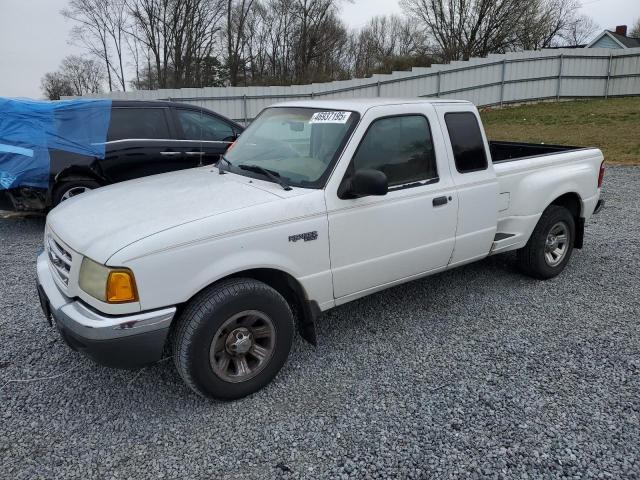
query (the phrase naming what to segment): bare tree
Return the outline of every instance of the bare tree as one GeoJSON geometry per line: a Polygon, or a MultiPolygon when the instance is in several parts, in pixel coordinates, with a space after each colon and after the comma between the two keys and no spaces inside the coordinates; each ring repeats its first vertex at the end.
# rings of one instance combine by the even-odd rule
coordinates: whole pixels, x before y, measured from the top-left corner
{"type": "Polygon", "coordinates": [[[295,81],[300,84],[308,81],[311,73],[310,68],[319,57],[336,46],[336,42],[344,41],[346,32],[343,25],[337,18],[338,0],[294,0],[292,7],[294,16],[297,20],[295,50],[295,81]]]}
{"type": "Polygon", "coordinates": [[[71,55],[64,58],[58,71],[45,74],[41,81],[41,87],[44,94],[51,100],[58,100],[61,96],[82,95],[102,92],[102,85],[105,79],[105,68],[101,63],[95,60],[74,55],[71,55]]]}
{"type": "Polygon", "coordinates": [[[489,53],[504,51],[510,47],[514,33],[527,12],[528,0],[401,0],[401,4],[407,14],[414,16],[422,21],[429,36],[437,45],[443,60],[447,61],[465,59],[475,56],[485,56],[489,53]]]}
{"type": "Polygon", "coordinates": [[[416,19],[392,15],[374,17],[352,39],[353,73],[356,77],[366,76],[376,73],[390,73],[393,69],[400,70],[410,68],[414,66],[427,66],[432,63],[427,40],[416,19]]]}
{"type": "Polygon", "coordinates": [[[131,33],[149,53],[149,70],[155,69],[159,88],[200,86],[198,76],[204,62],[215,54],[216,41],[224,11],[224,0],[128,0],[127,6],[134,21],[134,27],[131,33]]]}
{"type": "Polygon", "coordinates": [[[131,0],[127,3],[127,7],[133,18],[135,27],[132,31],[132,35],[145,47],[148,57],[148,62],[149,78],[151,78],[152,66],[155,70],[157,77],[157,87],[162,88],[166,87],[166,68],[169,62],[168,39],[168,32],[167,25],[168,15],[167,11],[169,2],[166,0],[131,0]]]}
{"type": "Polygon", "coordinates": [[[293,0],[271,0],[267,5],[264,20],[264,28],[267,33],[266,38],[268,42],[267,49],[267,53],[269,64],[269,69],[267,78],[270,76],[276,84],[284,84],[293,82],[293,72],[292,68],[294,54],[293,39],[295,28],[296,19],[293,13],[293,0]]]}
{"type": "Polygon", "coordinates": [[[360,30],[349,30],[340,18],[340,7],[345,0],[71,0],[62,14],[76,22],[73,38],[104,64],[109,88],[176,88],[221,85],[280,85],[326,81],[430,65],[435,59],[449,61],[520,49],[537,49],[558,45],[562,42],[580,43],[593,32],[595,25],[589,18],[578,15],[579,0],[401,0],[406,16],[375,17],[360,30]],[[134,79],[127,83],[127,68],[134,79]]]}
{"type": "Polygon", "coordinates": [[[63,96],[69,96],[74,95],[74,89],[69,79],[59,72],[50,72],[45,74],[41,80],[41,89],[46,98],[50,100],[58,100],[63,96]]]}
{"type": "Polygon", "coordinates": [[[536,50],[558,45],[563,42],[569,42],[574,46],[593,33],[595,25],[589,17],[577,15],[581,4],[576,0],[537,0],[529,3],[528,8],[522,20],[521,26],[517,29],[514,41],[514,48],[526,50],[536,50]]]}
{"type": "Polygon", "coordinates": [[[286,84],[330,80],[348,77],[350,36],[347,29],[337,16],[339,0],[239,0],[227,4],[232,13],[223,32],[223,38],[227,47],[227,63],[231,85],[246,84],[286,84]]]}
{"type": "Polygon", "coordinates": [[[630,31],[629,36],[635,38],[640,38],[640,18],[638,18],[632,27],[630,31]]]}
{"type": "Polygon", "coordinates": [[[244,68],[242,54],[247,44],[247,21],[252,11],[254,0],[241,0],[237,1],[231,0],[227,0],[226,5],[226,22],[225,31],[227,46],[227,65],[229,72],[229,80],[231,85],[234,86],[238,84],[238,79],[241,68],[244,68]]]}
{"type": "Polygon", "coordinates": [[[134,36],[127,33],[125,36],[125,41],[127,46],[127,50],[131,61],[130,65],[133,66],[135,73],[134,79],[130,81],[131,86],[135,87],[141,85],[141,72],[143,67],[142,63],[144,60],[144,53],[141,49],[139,40],[134,36]]]}
{"type": "Polygon", "coordinates": [[[123,58],[127,44],[127,36],[126,31],[128,27],[128,17],[126,9],[122,0],[117,1],[113,0],[103,0],[104,14],[106,18],[105,24],[107,33],[111,40],[116,58],[116,66],[113,70],[120,84],[122,91],[126,91],[126,79],[123,65],[124,61],[123,58]]]}
{"type": "Polygon", "coordinates": [[[60,71],[63,76],[68,79],[74,90],[74,95],[80,95],[96,93],[100,93],[102,89],[102,84],[105,78],[105,70],[103,66],[95,60],[74,55],[71,55],[64,58],[62,62],[60,71]]]}
{"type": "Polygon", "coordinates": [[[467,59],[473,56],[485,56],[490,53],[499,53],[512,50],[529,49],[539,49],[555,45],[573,30],[582,36],[589,26],[577,15],[581,4],[576,0],[400,0],[407,13],[420,19],[424,25],[429,38],[435,42],[444,61],[467,59]]]}
{"type": "Polygon", "coordinates": [[[568,24],[560,35],[563,40],[570,46],[576,46],[583,45],[593,38],[594,34],[599,30],[599,26],[589,17],[585,15],[580,15],[568,24]]]}
{"type": "Polygon", "coordinates": [[[126,46],[126,33],[128,18],[128,13],[122,0],[69,0],[69,6],[61,11],[62,15],[78,23],[72,30],[72,41],[86,49],[91,54],[98,57],[104,62],[110,91],[114,88],[113,74],[122,91],[126,90],[126,82],[123,59],[126,46]]]}

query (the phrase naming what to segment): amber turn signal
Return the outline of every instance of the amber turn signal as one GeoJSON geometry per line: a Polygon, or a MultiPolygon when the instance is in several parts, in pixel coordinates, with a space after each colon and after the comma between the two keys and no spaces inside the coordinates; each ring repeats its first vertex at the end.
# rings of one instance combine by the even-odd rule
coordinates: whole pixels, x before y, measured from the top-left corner
{"type": "Polygon", "coordinates": [[[132,272],[124,270],[110,271],[107,281],[106,295],[108,303],[119,303],[132,302],[138,300],[138,297],[134,278],[132,272]]]}

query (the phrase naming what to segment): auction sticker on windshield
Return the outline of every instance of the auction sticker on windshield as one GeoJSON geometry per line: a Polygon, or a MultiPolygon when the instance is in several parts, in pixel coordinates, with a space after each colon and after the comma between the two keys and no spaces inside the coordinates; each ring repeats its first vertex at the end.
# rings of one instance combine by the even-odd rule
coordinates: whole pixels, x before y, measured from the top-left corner
{"type": "Polygon", "coordinates": [[[324,112],[318,112],[314,113],[310,120],[309,124],[320,123],[332,123],[345,124],[348,120],[350,118],[351,112],[343,111],[328,111],[324,112]]]}

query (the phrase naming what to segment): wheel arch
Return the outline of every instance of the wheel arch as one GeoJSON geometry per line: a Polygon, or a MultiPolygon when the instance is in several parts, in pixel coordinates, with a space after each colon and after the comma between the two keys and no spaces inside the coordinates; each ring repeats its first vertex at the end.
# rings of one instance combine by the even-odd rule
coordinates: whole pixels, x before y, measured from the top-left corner
{"type": "Polygon", "coordinates": [[[567,209],[573,217],[575,222],[575,231],[574,248],[581,249],[584,242],[584,218],[582,214],[583,212],[583,203],[579,194],[575,192],[569,192],[559,196],[552,201],[549,205],[561,206],[567,209]]]}
{"type": "Polygon", "coordinates": [[[217,279],[197,292],[184,304],[180,306],[179,311],[202,291],[225,280],[232,278],[250,278],[266,284],[281,294],[290,305],[295,318],[299,333],[303,338],[313,345],[317,345],[317,340],[315,328],[315,319],[322,313],[316,300],[310,300],[302,284],[291,274],[277,268],[250,268],[234,272],[217,279]]]}
{"type": "Polygon", "coordinates": [[[54,178],[55,182],[54,189],[58,182],[82,179],[90,179],[99,183],[103,186],[107,183],[103,176],[99,174],[89,166],[84,166],[74,165],[61,170],[54,178]]]}
{"type": "Polygon", "coordinates": [[[582,200],[579,194],[575,192],[568,192],[554,199],[550,204],[564,207],[568,209],[576,219],[582,216],[583,204],[582,200]]]}
{"type": "Polygon", "coordinates": [[[89,180],[94,181],[101,186],[107,185],[108,183],[104,178],[88,166],[81,166],[75,165],[67,168],[55,175],[53,182],[47,192],[47,196],[46,201],[47,207],[52,207],[54,203],[56,193],[62,183],[76,180],[79,181],[89,180]]]}

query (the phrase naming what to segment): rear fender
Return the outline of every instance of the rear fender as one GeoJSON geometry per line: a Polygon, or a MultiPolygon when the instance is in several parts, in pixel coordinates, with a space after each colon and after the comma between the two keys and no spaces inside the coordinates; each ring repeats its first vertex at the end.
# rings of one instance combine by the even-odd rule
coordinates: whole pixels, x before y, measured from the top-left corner
{"type": "MultiPolygon", "coordinates": [[[[524,177],[521,182],[512,189],[510,215],[520,216],[539,215],[550,205],[557,199],[568,193],[576,193],[580,198],[584,198],[579,179],[576,179],[576,172],[571,169],[564,169],[554,173],[556,177],[549,175],[548,171],[540,171],[524,177]]],[[[580,211],[584,207],[580,204],[580,211]]]]}

